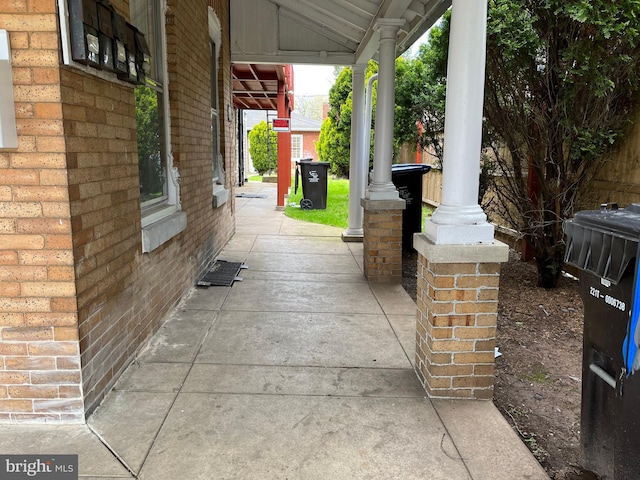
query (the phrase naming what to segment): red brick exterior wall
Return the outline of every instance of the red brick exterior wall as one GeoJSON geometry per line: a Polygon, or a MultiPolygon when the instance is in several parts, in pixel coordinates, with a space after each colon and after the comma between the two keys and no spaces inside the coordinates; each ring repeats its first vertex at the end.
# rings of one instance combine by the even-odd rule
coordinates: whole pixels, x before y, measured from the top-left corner
{"type": "Polygon", "coordinates": [[[303,135],[303,158],[313,158],[314,162],[319,160],[315,145],[315,144],[319,139],[319,132],[292,132],[292,135],[297,134],[303,135]]]}
{"type": "MultiPolygon", "coordinates": [[[[181,179],[180,189],[182,209],[187,215],[187,229],[148,254],[142,252],[134,88],[105,75],[61,65],[55,0],[0,1],[0,28],[10,31],[19,144],[17,150],[0,150],[0,369],[0,422],[79,422],[100,400],[117,377],[233,234],[233,196],[219,208],[212,207],[212,144],[210,130],[210,81],[207,0],[168,0],[167,26],[171,148],[181,179]]],[[[226,185],[229,190],[234,183],[235,130],[227,115],[227,105],[231,105],[228,0],[211,2],[223,27],[219,86],[220,92],[221,146],[227,174],[226,185]]],[[[116,9],[128,17],[128,0],[110,0],[116,9]]]]}

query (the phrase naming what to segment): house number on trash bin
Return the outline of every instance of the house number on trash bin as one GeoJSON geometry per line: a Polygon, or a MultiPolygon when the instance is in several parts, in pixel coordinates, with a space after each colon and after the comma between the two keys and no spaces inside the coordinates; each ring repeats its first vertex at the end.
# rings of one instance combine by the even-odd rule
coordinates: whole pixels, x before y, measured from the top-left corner
{"type": "Polygon", "coordinates": [[[590,287],[590,295],[597,299],[602,299],[607,304],[624,312],[626,309],[626,303],[609,295],[602,296],[600,290],[594,287],[590,287]]]}

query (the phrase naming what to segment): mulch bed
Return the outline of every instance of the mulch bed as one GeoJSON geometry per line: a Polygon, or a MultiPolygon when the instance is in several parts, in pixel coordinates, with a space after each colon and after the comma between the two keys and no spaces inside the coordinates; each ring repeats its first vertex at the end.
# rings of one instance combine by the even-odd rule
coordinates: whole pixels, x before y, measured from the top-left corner
{"type": "MultiPolygon", "coordinates": [[[[537,287],[537,276],[535,264],[521,261],[518,253],[512,251],[508,262],[501,266],[497,344],[502,355],[496,359],[496,373],[494,402],[553,480],[597,479],[595,475],[581,470],[579,461],[583,307],[578,291],[578,283],[574,278],[563,277],[557,289],[547,290],[537,287]]],[[[403,287],[416,300],[416,279],[417,253],[405,253],[403,260],[403,287]]]]}

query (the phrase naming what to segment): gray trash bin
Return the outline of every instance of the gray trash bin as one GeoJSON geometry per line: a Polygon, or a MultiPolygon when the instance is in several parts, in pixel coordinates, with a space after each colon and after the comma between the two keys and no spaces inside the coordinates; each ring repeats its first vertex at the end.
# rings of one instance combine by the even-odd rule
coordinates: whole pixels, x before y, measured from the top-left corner
{"type": "Polygon", "coordinates": [[[581,431],[581,456],[583,467],[598,473],[604,479],[627,480],[640,478],[640,371],[640,329],[637,324],[640,313],[640,286],[638,269],[640,229],[640,204],[634,204],[625,209],[618,209],[616,205],[603,206],[600,211],[581,211],[565,223],[567,239],[566,262],[581,269],[580,292],[584,305],[584,327],[582,381],[581,431]]]}

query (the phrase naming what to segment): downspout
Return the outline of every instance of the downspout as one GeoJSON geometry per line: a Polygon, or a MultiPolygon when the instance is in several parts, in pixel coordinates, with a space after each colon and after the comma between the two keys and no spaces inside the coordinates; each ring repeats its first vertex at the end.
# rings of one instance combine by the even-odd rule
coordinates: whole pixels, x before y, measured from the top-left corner
{"type": "Polygon", "coordinates": [[[359,175],[362,180],[362,192],[359,192],[360,198],[364,198],[365,191],[369,183],[368,179],[369,171],[369,164],[371,141],[371,133],[372,111],[373,107],[372,103],[373,87],[373,83],[379,78],[377,73],[368,78],[366,93],[365,116],[363,132],[363,137],[361,138],[362,146],[360,150],[362,156],[359,165],[361,169],[359,175]]]}

